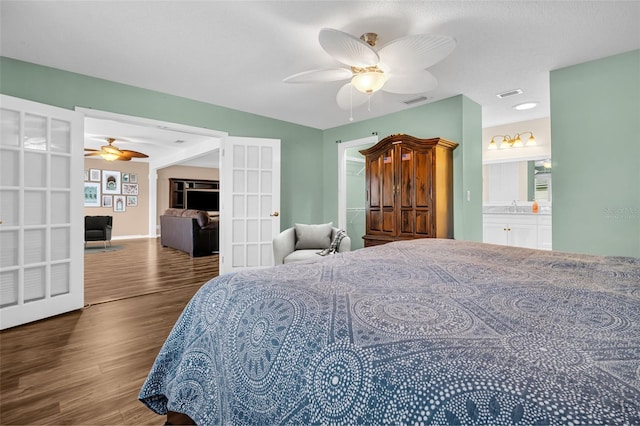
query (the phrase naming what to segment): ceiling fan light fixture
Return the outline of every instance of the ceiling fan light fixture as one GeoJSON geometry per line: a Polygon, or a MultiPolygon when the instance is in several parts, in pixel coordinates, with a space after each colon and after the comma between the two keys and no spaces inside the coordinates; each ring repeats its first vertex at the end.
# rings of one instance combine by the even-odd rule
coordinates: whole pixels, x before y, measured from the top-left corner
{"type": "Polygon", "coordinates": [[[374,70],[368,70],[361,72],[356,73],[353,77],[351,81],[352,85],[359,91],[367,94],[371,94],[381,89],[384,85],[386,81],[386,76],[382,70],[376,69],[374,70]]]}
{"type": "Polygon", "coordinates": [[[101,152],[100,155],[104,160],[109,161],[114,161],[119,158],[119,156],[121,155],[110,152],[101,152]]]}
{"type": "Polygon", "coordinates": [[[103,151],[114,155],[119,156],[121,153],[122,152],[118,149],[110,145],[106,146],[103,146],[101,147],[103,151]]]}

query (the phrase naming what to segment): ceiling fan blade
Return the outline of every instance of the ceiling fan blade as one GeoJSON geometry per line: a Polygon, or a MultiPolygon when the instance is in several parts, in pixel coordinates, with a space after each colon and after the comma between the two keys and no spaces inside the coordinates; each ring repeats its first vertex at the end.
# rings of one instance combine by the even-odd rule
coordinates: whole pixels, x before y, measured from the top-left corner
{"type": "Polygon", "coordinates": [[[351,70],[344,68],[333,68],[331,69],[319,69],[302,72],[283,79],[283,82],[288,83],[315,83],[330,82],[344,80],[351,78],[353,74],[351,70]]]}
{"type": "Polygon", "coordinates": [[[370,95],[368,95],[355,89],[350,82],[341,87],[337,93],[336,100],[338,105],[341,109],[348,110],[353,107],[357,107],[367,102],[370,95]]]}
{"type": "Polygon", "coordinates": [[[425,70],[419,70],[421,71],[405,72],[398,72],[390,73],[386,82],[382,89],[385,92],[400,94],[413,94],[427,92],[436,88],[438,84],[437,79],[429,72],[425,70]]]}
{"type": "Polygon", "coordinates": [[[95,156],[100,156],[101,154],[102,153],[98,150],[90,150],[94,152],[91,152],[85,153],[84,157],[95,156]]]}
{"type": "Polygon", "coordinates": [[[419,34],[403,37],[391,41],[380,48],[379,53],[381,61],[395,71],[403,71],[425,69],[441,61],[453,51],[456,46],[456,40],[448,36],[419,34]]]}
{"type": "Polygon", "coordinates": [[[329,28],[323,28],[319,34],[319,42],[322,48],[331,56],[343,64],[362,68],[376,65],[380,60],[378,54],[370,45],[356,37],[347,33],[337,30],[329,28]]]}
{"type": "Polygon", "coordinates": [[[117,158],[116,159],[116,160],[121,161],[130,161],[131,159],[131,157],[124,155],[122,155],[117,158]]]}
{"type": "Polygon", "coordinates": [[[100,150],[89,148],[84,148],[85,151],[94,151],[99,152],[100,150]]]}
{"type": "Polygon", "coordinates": [[[148,155],[136,151],[126,150],[121,150],[121,152],[120,156],[123,157],[128,157],[129,159],[134,158],[148,158],[148,155]]]}

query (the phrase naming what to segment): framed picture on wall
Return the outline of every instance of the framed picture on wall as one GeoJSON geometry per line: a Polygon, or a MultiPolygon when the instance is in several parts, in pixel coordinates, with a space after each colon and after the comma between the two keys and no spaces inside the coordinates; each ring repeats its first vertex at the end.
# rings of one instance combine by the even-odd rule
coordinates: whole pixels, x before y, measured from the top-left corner
{"type": "Polygon", "coordinates": [[[126,210],[126,196],[119,195],[112,197],[114,198],[113,203],[113,208],[114,212],[125,212],[126,210]]]}
{"type": "Polygon", "coordinates": [[[93,182],[100,182],[101,178],[101,171],[98,169],[90,169],[89,172],[89,180],[93,182]]]}
{"type": "Polygon", "coordinates": [[[113,206],[113,196],[109,195],[103,195],[102,198],[102,207],[107,207],[109,208],[113,206]]]}
{"type": "Polygon", "coordinates": [[[137,195],[133,195],[131,196],[127,196],[127,206],[134,207],[136,207],[138,202],[138,198],[137,195]]]}
{"type": "Polygon", "coordinates": [[[138,183],[138,181],[137,174],[130,174],[129,177],[129,182],[132,183],[138,183]]]}
{"type": "Polygon", "coordinates": [[[137,184],[123,183],[122,186],[122,194],[127,195],[138,195],[138,186],[137,184]]]}
{"type": "Polygon", "coordinates": [[[129,183],[129,176],[131,176],[127,173],[123,173],[122,176],[122,182],[125,183],[129,183]]]}
{"type": "Polygon", "coordinates": [[[117,171],[103,170],[102,173],[102,190],[103,194],[121,194],[121,172],[117,171]]]}
{"type": "Polygon", "coordinates": [[[86,182],[84,184],[84,207],[100,207],[100,183],[86,182]]]}

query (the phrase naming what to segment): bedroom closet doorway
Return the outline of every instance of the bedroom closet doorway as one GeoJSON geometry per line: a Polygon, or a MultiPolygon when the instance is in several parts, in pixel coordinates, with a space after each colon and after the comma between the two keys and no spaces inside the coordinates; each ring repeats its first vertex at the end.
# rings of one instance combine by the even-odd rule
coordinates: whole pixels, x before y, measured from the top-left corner
{"type": "Polygon", "coordinates": [[[344,229],[351,238],[352,250],[363,248],[364,243],[361,237],[366,234],[365,223],[365,204],[366,200],[365,177],[365,160],[359,151],[375,145],[378,141],[378,135],[346,142],[338,144],[338,158],[339,172],[338,181],[339,189],[338,210],[339,228],[344,229]]]}

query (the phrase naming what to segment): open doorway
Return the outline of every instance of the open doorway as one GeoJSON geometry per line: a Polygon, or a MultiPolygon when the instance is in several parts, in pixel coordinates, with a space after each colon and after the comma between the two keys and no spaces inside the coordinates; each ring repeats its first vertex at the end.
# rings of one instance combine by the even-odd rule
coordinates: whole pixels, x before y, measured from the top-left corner
{"type": "MultiPolygon", "coordinates": [[[[147,259],[151,263],[159,260],[156,238],[159,234],[159,217],[169,206],[169,186],[168,177],[219,179],[219,154],[220,140],[226,133],[172,123],[98,111],[79,109],[84,115],[84,148],[98,150],[108,143],[107,139],[112,138],[116,140],[113,144],[121,150],[130,150],[146,154],[148,158],[134,158],[129,161],[106,161],[96,154],[85,158],[85,182],[97,188],[99,201],[92,206],[84,206],[84,215],[113,215],[112,245],[104,251],[121,250],[117,253],[91,254],[85,257],[85,270],[91,271],[107,257],[114,259],[115,265],[106,264],[104,280],[108,279],[108,270],[115,271],[129,270],[129,275],[144,274],[130,290],[123,286],[122,294],[112,291],[99,293],[96,300],[91,299],[92,291],[87,288],[93,281],[85,277],[89,283],[85,282],[85,303],[97,303],[107,301],[102,299],[109,297],[114,300],[152,292],[150,281],[159,282],[148,278],[149,271],[139,266],[147,259]],[[118,177],[119,190],[104,193],[102,182],[105,172],[118,177]],[[117,260],[133,245],[144,251],[136,250],[137,268],[130,262],[117,260]],[[116,204],[116,200],[124,200],[124,207],[120,204],[116,204]],[[177,172],[180,176],[166,175],[177,172]]],[[[185,264],[198,259],[188,259],[185,264]]]]}
{"type": "Polygon", "coordinates": [[[366,234],[365,209],[366,200],[365,177],[365,160],[359,151],[375,145],[378,141],[377,135],[370,137],[341,143],[338,148],[339,180],[339,227],[345,230],[351,238],[353,250],[365,247],[361,237],[366,234]]]}

